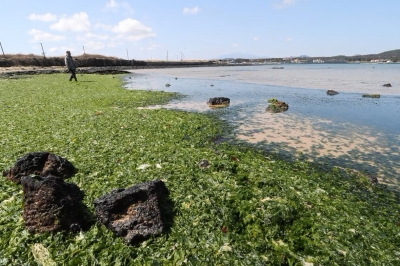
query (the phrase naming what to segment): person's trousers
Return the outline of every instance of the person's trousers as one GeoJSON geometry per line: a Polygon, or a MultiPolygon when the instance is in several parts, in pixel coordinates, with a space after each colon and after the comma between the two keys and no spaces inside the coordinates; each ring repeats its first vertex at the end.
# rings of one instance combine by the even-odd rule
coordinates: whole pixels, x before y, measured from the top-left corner
{"type": "Polygon", "coordinates": [[[72,79],[76,79],[74,80],[77,81],[76,74],[76,70],[74,69],[69,69],[69,71],[71,74],[70,79],[69,77],[69,81],[72,81],[72,79]]]}

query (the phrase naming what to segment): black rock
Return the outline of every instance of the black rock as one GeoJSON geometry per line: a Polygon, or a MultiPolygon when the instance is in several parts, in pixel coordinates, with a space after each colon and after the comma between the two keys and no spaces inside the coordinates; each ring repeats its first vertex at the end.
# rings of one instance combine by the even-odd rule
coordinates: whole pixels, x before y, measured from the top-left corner
{"type": "Polygon", "coordinates": [[[209,105],[217,105],[230,104],[230,99],[225,97],[213,97],[215,98],[210,98],[208,102],[206,103],[209,105]]]}
{"type": "Polygon", "coordinates": [[[84,210],[85,208],[82,202],[84,194],[77,185],[70,183],[66,183],[62,178],[54,176],[48,176],[43,178],[38,176],[25,176],[21,179],[24,195],[24,204],[23,217],[25,221],[25,225],[31,233],[48,232],[55,232],[64,230],[74,232],[84,229],[88,224],[84,210]]]}
{"type": "Polygon", "coordinates": [[[71,177],[76,173],[77,169],[66,159],[51,153],[47,152],[33,152],[27,154],[21,158],[19,158],[13,167],[7,171],[3,171],[3,176],[16,183],[21,183],[21,178],[24,176],[33,175],[37,175],[43,177],[50,175],[59,176],[57,177],[67,178],[71,177]]]}
{"type": "Polygon", "coordinates": [[[126,189],[117,189],[95,200],[94,203],[97,220],[119,236],[123,237],[127,244],[136,244],[152,236],[161,234],[164,229],[164,225],[162,219],[160,207],[160,200],[169,195],[169,193],[164,183],[160,180],[153,180],[130,187],[126,189]]]}
{"type": "Polygon", "coordinates": [[[327,95],[333,95],[331,96],[336,95],[339,93],[336,91],[332,90],[328,90],[327,93],[327,95]]]}
{"type": "Polygon", "coordinates": [[[391,87],[393,86],[389,83],[382,85],[385,87],[391,87]]]}

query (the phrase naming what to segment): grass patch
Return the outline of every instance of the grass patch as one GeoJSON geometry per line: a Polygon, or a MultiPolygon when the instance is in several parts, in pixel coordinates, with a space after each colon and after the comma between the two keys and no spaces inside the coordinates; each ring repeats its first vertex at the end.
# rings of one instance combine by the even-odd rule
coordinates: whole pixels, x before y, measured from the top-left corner
{"type": "Polygon", "coordinates": [[[364,175],[347,173],[336,169],[326,172],[305,161],[288,162],[243,145],[215,144],[211,140],[224,133],[225,124],[213,116],[179,111],[136,109],[140,106],[164,103],[177,95],[165,92],[129,91],[121,88],[120,76],[94,75],[79,76],[79,83],[68,82],[66,74],[53,74],[15,80],[0,80],[0,170],[10,169],[18,158],[31,151],[49,151],[68,159],[79,169],[78,174],[67,182],[75,182],[85,193],[85,203],[93,212],[93,200],[115,188],[126,187],[148,180],[161,179],[166,182],[173,205],[169,230],[160,236],[146,241],[137,247],[130,247],[100,224],[96,224],[88,231],[76,235],[64,233],[31,235],[24,227],[22,216],[22,187],[0,177],[0,265],[205,265],[362,265],[399,265],[400,227],[400,211],[398,195],[379,186],[372,186],[364,175]],[[206,158],[212,165],[208,168],[200,168],[197,163],[206,158]],[[141,170],[140,165],[149,164],[148,168],[141,170]]]}

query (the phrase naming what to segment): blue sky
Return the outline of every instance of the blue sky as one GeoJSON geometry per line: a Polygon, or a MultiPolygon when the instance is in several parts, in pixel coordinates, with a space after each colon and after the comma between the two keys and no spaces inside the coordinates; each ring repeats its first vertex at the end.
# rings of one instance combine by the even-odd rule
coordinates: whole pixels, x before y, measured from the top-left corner
{"type": "Polygon", "coordinates": [[[0,0],[0,41],[6,54],[41,54],[41,42],[47,56],[63,56],[66,50],[71,50],[73,55],[83,54],[83,47],[88,54],[100,54],[140,60],[166,60],[168,51],[168,60],[180,60],[209,59],[232,53],[242,53],[272,57],[281,57],[305,55],[314,56],[326,56],[377,53],[400,48],[400,1],[394,0],[238,0],[218,0],[153,0],[68,0],[64,1],[54,0],[0,0]]]}

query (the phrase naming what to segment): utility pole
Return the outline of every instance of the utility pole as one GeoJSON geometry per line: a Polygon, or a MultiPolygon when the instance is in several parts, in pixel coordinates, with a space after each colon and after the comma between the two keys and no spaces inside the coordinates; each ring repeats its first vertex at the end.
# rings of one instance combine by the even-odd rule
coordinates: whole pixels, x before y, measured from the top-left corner
{"type": "Polygon", "coordinates": [[[128,61],[129,59],[128,48],[127,50],[126,48],[127,56],[128,61]]]}
{"type": "Polygon", "coordinates": [[[44,58],[46,58],[45,55],[45,54],[42,43],[40,43],[41,45],[44,58]]]}
{"type": "Polygon", "coordinates": [[[168,50],[166,51],[167,53],[167,55],[166,58],[168,62],[168,50]]]}
{"type": "Polygon", "coordinates": [[[181,62],[182,60],[182,52],[180,52],[181,56],[181,62]]]}
{"type": "Polygon", "coordinates": [[[4,58],[6,58],[5,54],[4,53],[3,47],[2,46],[0,41],[0,47],[1,47],[4,58]]]}
{"type": "Polygon", "coordinates": [[[85,49],[83,45],[83,53],[85,56],[85,49]]]}

